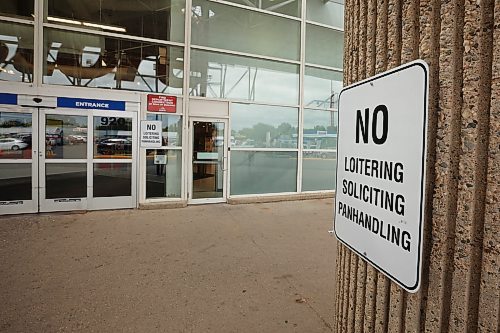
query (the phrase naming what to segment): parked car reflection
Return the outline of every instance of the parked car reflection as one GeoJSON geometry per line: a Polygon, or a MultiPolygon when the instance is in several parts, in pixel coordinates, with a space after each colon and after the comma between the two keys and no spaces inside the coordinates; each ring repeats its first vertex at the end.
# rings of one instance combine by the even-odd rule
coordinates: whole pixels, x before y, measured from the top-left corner
{"type": "Polygon", "coordinates": [[[1,138],[0,141],[0,150],[4,151],[11,150],[15,151],[27,148],[29,146],[28,143],[27,143],[20,139],[16,138],[1,138]]]}
{"type": "Polygon", "coordinates": [[[131,155],[132,149],[132,142],[130,139],[118,138],[113,138],[111,139],[104,139],[100,141],[97,145],[97,153],[103,155],[131,155]]]}

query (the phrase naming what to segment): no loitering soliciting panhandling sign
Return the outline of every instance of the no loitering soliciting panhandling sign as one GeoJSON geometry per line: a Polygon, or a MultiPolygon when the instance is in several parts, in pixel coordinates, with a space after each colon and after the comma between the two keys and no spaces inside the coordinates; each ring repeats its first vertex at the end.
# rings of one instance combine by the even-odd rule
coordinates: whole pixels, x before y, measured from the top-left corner
{"type": "Polygon", "coordinates": [[[339,99],[339,109],[337,155],[337,184],[334,227],[336,238],[410,293],[419,290],[422,252],[422,236],[424,219],[428,88],[428,66],[423,60],[417,60],[342,89],[339,99]]]}

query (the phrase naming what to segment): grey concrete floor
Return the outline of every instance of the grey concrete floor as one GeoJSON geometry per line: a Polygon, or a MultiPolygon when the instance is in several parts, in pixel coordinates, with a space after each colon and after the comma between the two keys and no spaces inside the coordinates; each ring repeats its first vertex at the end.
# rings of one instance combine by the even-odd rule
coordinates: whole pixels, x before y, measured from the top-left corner
{"type": "Polygon", "coordinates": [[[332,199],[260,204],[191,206],[179,209],[141,211],[137,210],[104,211],[75,214],[49,214],[0,217],[0,331],[11,332],[326,332],[333,331],[334,270],[336,241],[327,231],[331,229],[333,214],[332,199]]]}

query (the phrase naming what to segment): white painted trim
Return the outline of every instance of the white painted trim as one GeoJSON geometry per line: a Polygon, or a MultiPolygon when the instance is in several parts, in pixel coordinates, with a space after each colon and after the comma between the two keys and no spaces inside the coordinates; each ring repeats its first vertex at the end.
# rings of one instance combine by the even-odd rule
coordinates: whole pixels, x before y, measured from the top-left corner
{"type": "Polygon", "coordinates": [[[320,108],[316,107],[304,106],[304,110],[312,110],[316,111],[333,112],[338,112],[338,109],[334,108],[320,108]]]}
{"type": "Polygon", "coordinates": [[[186,0],[185,5],[185,9],[184,30],[185,34],[184,39],[185,43],[184,48],[183,98],[183,115],[182,148],[181,161],[182,165],[181,170],[181,200],[187,202],[189,195],[189,180],[190,176],[189,174],[190,166],[189,162],[190,158],[189,156],[191,140],[189,130],[189,122],[190,108],[189,104],[190,86],[191,48],[190,50],[191,40],[191,28],[192,6],[192,0],[186,0]]]}
{"type": "Polygon", "coordinates": [[[308,24],[309,24],[320,27],[326,28],[337,31],[343,33],[344,33],[344,29],[339,27],[334,26],[326,24],[313,21],[308,20],[304,21],[308,24]]]}
{"type": "Polygon", "coordinates": [[[300,65],[300,60],[293,60],[287,59],[268,56],[254,54],[243,52],[229,50],[203,46],[197,45],[191,45],[192,50],[193,49],[211,52],[223,54],[230,55],[240,56],[249,58],[272,61],[291,64],[300,65]]]}
{"type": "Polygon", "coordinates": [[[36,20],[36,2],[35,4],[35,17],[33,20],[23,19],[18,17],[14,17],[4,16],[0,15],[0,21],[15,23],[30,25],[34,25],[36,20]]]}
{"type": "Polygon", "coordinates": [[[189,96],[189,99],[194,100],[212,101],[221,102],[225,102],[239,104],[244,104],[248,105],[251,104],[260,105],[271,106],[282,107],[299,108],[298,104],[293,105],[287,104],[280,104],[269,102],[261,102],[257,101],[241,100],[236,99],[218,98],[209,97],[195,96],[189,96]]]}
{"type": "Polygon", "coordinates": [[[305,66],[308,67],[319,69],[321,69],[338,72],[343,73],[343,69],[329,66],[315,64],[309,63],[305,63],[305,66]]]}
{"type": "Polygon", "coordinates": [[[305,68],[306,46],[306,25],[305,21],[306,13],[306,0],[301,0],[301,13],[302,21],[301,19],[300,42],[300,56],[301,62],[300,66],[299,83],[299,103],[300,107],[299,109],[298,130],[297,145],[298,149],[297,160],[297,172],[296,189],[299,194],[302,190],[302,177],[303,169],[302,165],[303,155],[302,151],[303,147],[303,138],[304,116],[304,105],[305,77],[305,68]]]}
{"type": "Polygon", "coordinates": [[[297,152],[300,150],[296,148],[248,148],[242,147],[240,148],[236,147],[232,147],[231,150],[234,151],[244,151],[253,152],[251,151],[258,152],[297,152]]]}
{"type": "Polygon", "coordinates": [[[288,19],[296,21],[300,21],[302,19],[301,18],[284,14],[279,13],[270,11],[263,9],[247,6],[240,4],[226,1],[222,0],[207,0],[213,2],[243,9],[256,12],[288,19]]]}

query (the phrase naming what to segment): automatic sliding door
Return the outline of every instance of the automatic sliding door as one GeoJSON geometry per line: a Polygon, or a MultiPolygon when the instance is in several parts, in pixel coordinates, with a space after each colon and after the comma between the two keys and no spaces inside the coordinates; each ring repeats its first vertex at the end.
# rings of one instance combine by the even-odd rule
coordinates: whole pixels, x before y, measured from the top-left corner
{"type": "Polygon", "coordinates": [[[37,123],[37,114],[31,110],[27,109],[22,110],[0,109],[0,214],[12,214],[36,212],[38,208],[37,175],[37,143],[31,139],[37,137],[36,125],[37,123]]]}
{"type": "Polygon", "coordinates": [[[92,185],[92,202],[89,208],[92,209],[115,208],[131,208],[136,206],[136,167],[134,161],[136,154],[136,118],[135,114],[128,112],[94,112],[92,119],[93,124],[92,171],[91,169],[92,185]]]}
{"type": "Polygon", "coordinates": [[[88,183],[87,178],[88,158],[88,116],[80,113],[73,113],[66,111],[55,111],[42,110],[41,115],[40,128],[42,132],[40,146],[45,147],[40,152],[40,211],[87,210],[88,183]]]}

